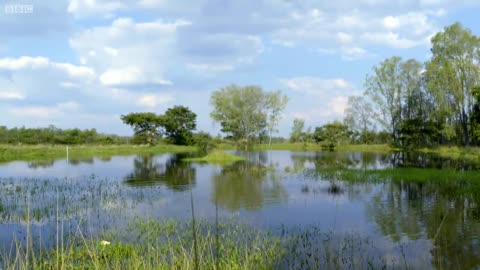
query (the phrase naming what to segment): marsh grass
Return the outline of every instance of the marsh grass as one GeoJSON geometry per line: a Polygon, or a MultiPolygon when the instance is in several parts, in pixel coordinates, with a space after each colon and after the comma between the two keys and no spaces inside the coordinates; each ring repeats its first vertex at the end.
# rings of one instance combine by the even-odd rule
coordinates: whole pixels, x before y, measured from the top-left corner
{"type": "Polygon", "coordinates": [[[480,147],[467,147],[447,146],[439,146],[441,147],[431,148],[422,148],[418,150],[419,152],[436,154],[442,157],[450,158],[455,159],[478,160],[480,160],[480,147]]]}
{"type": "MultiPolygon", "coordinates": [[[[232,220],[215,223],[205,220],[197,220],[196,232],[192,231],[192,221],[177,221],[173,220],[161,221],[138,219],[129,223],[125,232],[105,232],[96,237],[87,238],[80,228],[73,234],[68,235],[68,241],[60,242],[54,249],[36,250],[29,249],[28,245],[16,240],[12,252],[0,255],[0,267],[6,270],[49,269],[255,269],[407,269],[411,266],[407,259],[401,261],[401,257],[381,256],[382,252],[368,238],[364,238],[358,233],[337,234],[332,231],[323,232],[317,227],[281,229],[281,233],[264,230],[259,230],[232,220]],[[193,247],[196,239],[197,248],[193,247]]],[[[424,260],[428,269],[428,260],[424,260]]],[[[63,239],[65,235],[58,236],[63,239]]]]}
{"type": "Polygon", "coordinates": [[[38,250],[34,252],[29,248],[28,243],[24,244],[20,241],[15,240],[13,252],[2,255],[0,267],[5,270],[22,269],[272,269],[282,256],[281,242],[279,238],[272,237],[266,232],[251,229],[247,226],[234,223],[222,223],[217,227],[206,221],[197,221],[196,232],[191,231],[191,222],[179,222],[172,220],[160,222],[151,220],[137,220],[129,224],[128,229],[122,235],[114,233],[104,233],[98,237],[87,239],[79,228],[66,243],[49,250],[38,250]],[[197,249],[193,248],[196,237],[197,249]],[[218,232],[219,241],[215,240],[218,232]],[[127,235],[130,241],[125,240],[127,235]]]}
{"type": "MultiPolygon", "coordinates": [[[[163,145],[150,146],[144,145],[81,145],[69,146],[69,158],[74,159],[96,157],[109,157],[115,155],[151,154],[169,153],[192,152],[197,150],[194,146],[163,145]]],[[[40,160],[66,158],[66,145],[34,145],[30,146],[24,145],[20,146],[4,145],[0,145],[0,162],[4,162],[16,160],[40,160]]]]}
{"type": "Polygon", "coordinates": [[[393,169],[378,169],[374,170],[354,169],[325,169],[316,171],[314,170],[304,170],[304,175],[310,178],[322,178],[328,180],[339,180],[355,182],[362,182],[375,183],[389,181],[425,182],[431,182],[440,181],[444,182],[448,181],[452,182],[465,181],[472,183],[480,184],[480,174],[476,171],[461,171],[453,169],[436,169],[414,168],[397,168],[393,169]]]}
{"type": "MultiPolygon", "coordinates": [[[[0,251],[0,268],[4,270],[49,269],[258,269],[411,269],[417,265],[407,257],[402,260],[400,252],[393,258],[380,247],[376,247],[373,241],[357,232],[339,233],[332,231],[325,232],[315,225],[310,225],[287,228],[283,226],[272,230],[259,229],[234,219],[210,221],[196,218],[192,211],[192,219],[183,221],[169,220],[161,221],[136,217],[124,229],[108,228],[92,233],[81,217],[77,220],[73,230],[69,229],[62,216],[66,213],[82,216],[81,212],[65,211],[62,207],[69,204],[61,194],[66,191],[58,186],[50,187],[52,201],[49,208],[56,208],[55,214],[56,232],[53,246],[45,245],[41,237],[30,230],[34,215],[29,202],[34,200],[36,193],[27,192],[26,186],[19,190],[8,185],[9,190],[15,191],[15,197],[26,198],[19,201],[19,210],[23,212],[22,221],[26,235],[14,239],[9,251],[0,251]]],[[[106,200],[111,191],[104,191],[97,195],[106,200]]],[[[423,261],[421,268],[429,268],[429,258],[423,261]]],[[[44,183],[32,186],[33,189],[45,187],[44,183]]],[[[119,194],[113,189],[111,194],[119,194]]]]}
{"type": "Polygon", "coordinates": [[[204,156],[200,157],[188,158],[183,159],[183,161],[190,162],[204,162],[220,164],[225,164],[232,163],[238,161],[246,160],[246,158],[227,153],[224,151],[220,150],[216,150],[210,153],[209,153],[204,156]]]}

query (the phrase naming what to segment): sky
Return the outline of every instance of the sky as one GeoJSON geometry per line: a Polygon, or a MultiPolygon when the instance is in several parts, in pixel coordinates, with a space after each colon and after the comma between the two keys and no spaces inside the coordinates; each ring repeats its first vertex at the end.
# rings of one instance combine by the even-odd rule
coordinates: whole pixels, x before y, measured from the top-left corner
{"type": "Polygon", "coordinates": [[[365,76],[382,60],[395,55],[425,61],[430,58],[430,38],[449,24],[460,22],[476,35],[480,35],[480,0],[338,0],[334,1],[312,0],[198,0],[194,1],[176,0],[0,0],[0,126],[15,127],[46,127],[51,124],[61,128],[96,128],[99,132],[131,135],[132,130],[121,122],[120,115],[132,112],[148,112],[163,113],[166,109],[176,105],[188,106],[197,116],[197,129],[217,134],[221,128],[209,116],[212,109],[209,103],[210,93],[231,84],[261,86],[265,91],[282,90],[290,99],[279,126],[279,135],[288,137],[294,118],[303,118],[308,126],[319,126],[333,120],[342,120],[348,96],[362,95],[365,76]]]}

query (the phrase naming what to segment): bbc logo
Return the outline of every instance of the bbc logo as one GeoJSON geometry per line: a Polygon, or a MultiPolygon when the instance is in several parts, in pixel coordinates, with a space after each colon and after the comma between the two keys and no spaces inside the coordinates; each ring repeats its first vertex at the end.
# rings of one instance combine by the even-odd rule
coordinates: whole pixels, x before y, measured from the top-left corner
{"type": "Polygon", "coordinates": [[[4,11],[8,14],[29,14],[33,13],[34,7],[33,5],[26,5],[28,4],[21,5],[15,4],[17,5],[5,5],[4,11]]]}

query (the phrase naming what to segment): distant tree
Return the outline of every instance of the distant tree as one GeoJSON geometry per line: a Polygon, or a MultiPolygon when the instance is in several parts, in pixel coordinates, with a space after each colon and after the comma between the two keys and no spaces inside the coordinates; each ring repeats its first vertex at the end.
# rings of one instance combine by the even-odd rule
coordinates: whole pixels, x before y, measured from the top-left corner
{"type": "Polygon", "coordinates": [[[170,139],[173,144],[180,145],[188,145],[193,144],[193,132],[196,128],[196,114],[191,111],[188,107],[182,106],[174,106],[173,108],[169,108],[161,118],[161,124],[164,129],[166,137],[170,139]]]}
{"type": "Polygon", "coordinates": [[[293,121],[292,131],[291,132],[290,137],[290,141],[294,143],[296,143],[302,141],[302,135],[305,124],[305,122],[304,120],[299,118],[295,118],[293,121]]]}
{"type": "Polygon", "coordinates": [[[144,142],[150,145],[153,145],[155,137],[160,135],[161,133],[159,129],[161,126],[162,118],[154,113],[148,112],[146,113],[130,113],[126,115],[122,115],[121,119],[125,124],[129,125],[133,128],[135,135],[144,139],[144,142]]]}
{"type": "Polygon", "coordinates": [[[316,128],[313,136],[315,141],[320,144],[328,148],[333,149],[338,145],[344,143],[348,142],[351,132],[346,125],[338,121],[333,121],[335,122],[328,123],[323,126],[316,128]]]}
{"type": "Polygon", "coordinates": [[[285,108],[288,102],[288,96],[283,95],[281,91],[277,91],[266,94],[266,102],[268,114],[267,125],[269,140],[269,146],[272,142],[272,136],[274,132],[278,132],[277,127],[282,115],[281,114],[285,108]]]}
{"type": "MultiPolygon", "coordinates": [[[[280,108],[282,104],[276,104],[272,101],[277,98],[271,98],[276,94],[271,94],[263,91],[260,87],[254,86],[248,86],[242,87],[235,85],[231,85],[214,92],[211,97],[210,104],[214,107],[210,115],[212,119],[221,124],[222,128],[222,132],[226,133],[228,138],[234,140],[239,148],[246,149],[250,146],[255,143],[260,136],[265,133],[270,122],[270,128],[273,132],[282,108],[280,108]],[[275,115],[270,119],[268,118],[269,110],[271,115],[275,115]]],[[[281,101],[281,94],[279,98],[281,101]]]]}
{"type": "Polygon", "coordinates": [[[373,130],[374,120],[375,115],[373,109],[372,104],[367,101],[365,97],[359,96],[350,96],[348,99],[347,107],[345,111],[345,117],[344,121],[351,131],[359,133],[359,141],[362,143],[370,143],[374,140],[370,136],[369,131],[373,130]]]}

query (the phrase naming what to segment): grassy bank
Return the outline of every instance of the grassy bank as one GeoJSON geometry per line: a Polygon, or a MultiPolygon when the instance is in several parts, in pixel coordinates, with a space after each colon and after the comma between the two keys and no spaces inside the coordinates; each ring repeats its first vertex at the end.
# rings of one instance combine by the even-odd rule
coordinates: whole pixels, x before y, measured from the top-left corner
{"type": "MultiPolygon", "coordinates": [[[[325,151],[319,144],[309,143],[305,144],[301,143],[283,143],[281,144],[274,144],[270,145],[266,144],[262,144],[256,145],[255,149],[260,150],[279,150],[302,151],[325,151]]],[[[350,145],[341,145],[337,146],[336,151],[345,151],[368,152],[388,152],[398,150],[398,149],[392,147],[386,144],[374,144],[370,145],[366,144],[353,145],[349,144],[350,145]]]]}
{"type": "Polygon", "coordinates": [[[480,147],[467,147],[447,146],[439,146],[441,147],[429,148],[422,148],[418,150],[419,152],[428,153],[433,153],[443,157],[458,159],[462,158],[465,159],[477,160],[480,159],[480,147]]]}
{"type": "Polygon", "coordinates": [[[326,169],[319,171],[309,171],[305,174],[315,177],[320,177],[329,180],[340,180],[358,182],[365,182],[372,183],[388,181],[426,182],[433,181],[439,182],[446,181],[464,181],[480,183],[480,176],[477,171],[459,171],[454,169],[410,168],[398,168],[394,169],[365,170],[361,169],[326,169]]]}
{"type": "MultiPolygon", "coordinates": [[[[92,157],[107,157],[115,155],[150,154],[187,152],[196,151],[196,147],[190,146],[164,145],[149,146],[145,145],[81,145],[77,146],[69,146],[69,159],[76,159],[92,157]]],[[[62,145],[53,146],[49,145],[20,146],[0,145],[0,162],[4,161],[25,160],[29,161],[34,160],[55,159],[66,158],[67,153],[66,146],[62,145]]]]}
{"type": "Polygon", "coordinates": [[[216,150],[202,157],[190,158],[183,159],[183,161],[192,162],[204,162],[222,164],[226,164],[231,163],[236,161],[245,160],[245,158],[227,153],[224,151],[220,150],[216,150]]]}

